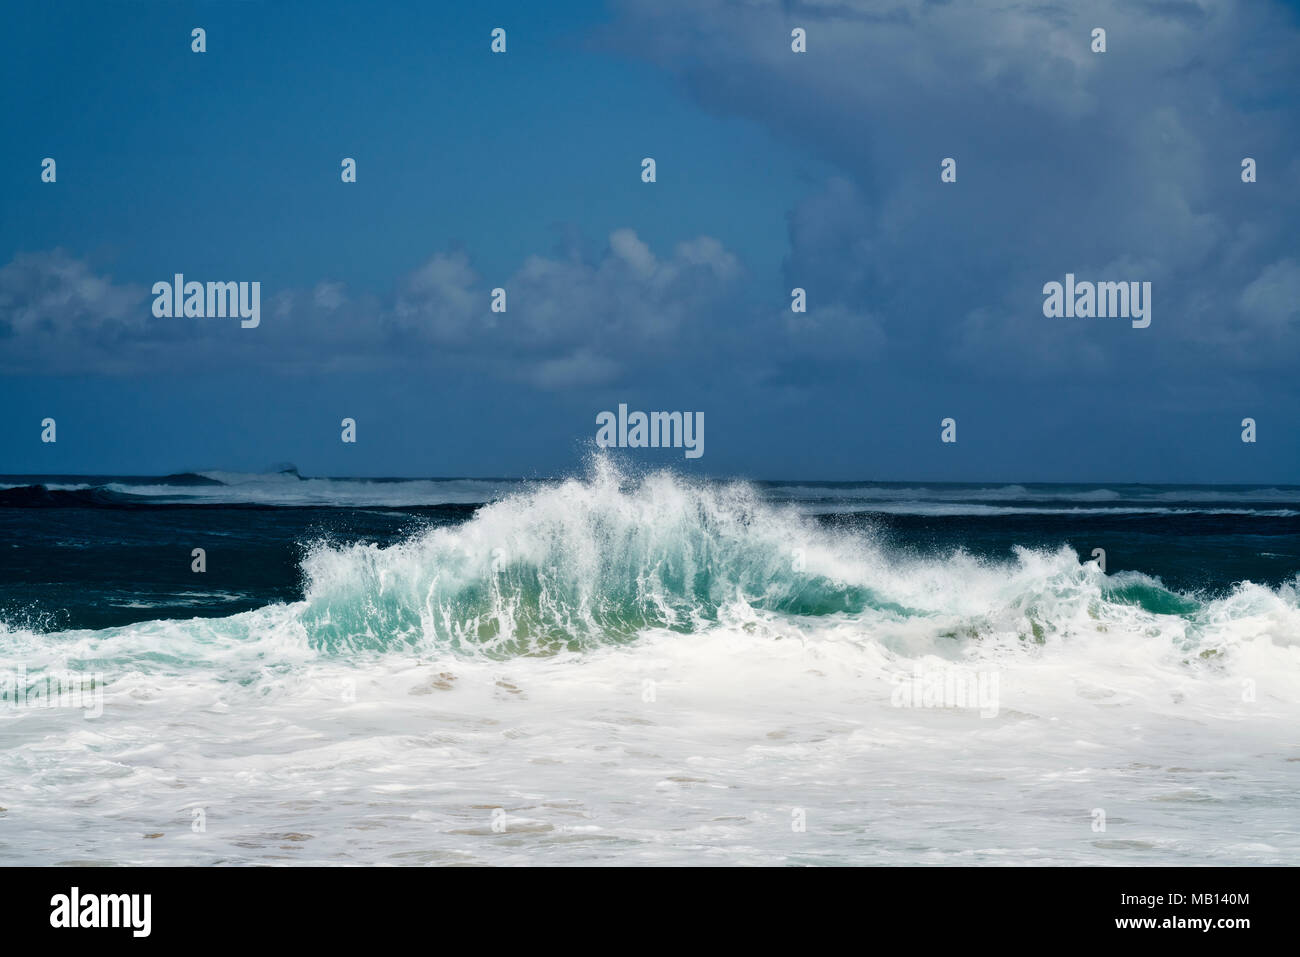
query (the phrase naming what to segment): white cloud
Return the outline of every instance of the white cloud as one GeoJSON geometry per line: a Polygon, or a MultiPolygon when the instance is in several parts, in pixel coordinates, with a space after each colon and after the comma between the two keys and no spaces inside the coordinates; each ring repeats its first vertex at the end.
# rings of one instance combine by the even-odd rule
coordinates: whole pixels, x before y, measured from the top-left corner
{"type": "Polygon", "coordinates": [[[6,339],[0,367],[50,373],[117,373],[266,366],[299,373],[472,361],[494,376],[550,389],[601,384],[614,380],[627,365],[620,357],[633,356],[639,366],[683,360],[683,341],[701,336],[720,307],[738,298],[739,261],[714,238],[702,237],[678,244],[669,256],[661,259],[629,228],[611,233],[608,250],[594,262],[531,256],[502,285],[507,291],[507,313],[491,312],[491,282],[479,274],[464,251],[439,252],[395,283],[391,297],[352,296],[342,282],[323,280],[309,290],[277,289],[263,280],[264,314],[257,331],[241,330],[235,321],[154,319],[144,284],[120,284],[61,251],[22,255],[0,270],[0,335],[6,339]]]}
{"type": "Polygon", "coordinates": [[[1276,329],[1292,324],[1300,317],[1300,264],[1289,258],[1270,264],[1242,292],[1239,302],[1242,312],[1249,318],[1255,318],[1276,329]]]}

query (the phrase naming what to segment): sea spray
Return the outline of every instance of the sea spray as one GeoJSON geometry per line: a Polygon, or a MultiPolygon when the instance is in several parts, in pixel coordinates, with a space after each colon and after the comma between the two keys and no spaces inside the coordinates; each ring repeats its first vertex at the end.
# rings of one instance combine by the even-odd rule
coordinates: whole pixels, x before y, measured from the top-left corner
{"type": "MultiPolygon", "coordinates": [[[[328,653],[443,647],[466,653],[508,657],[627,643],[652,627],[691,635],[715,624],[723,607],[735,604],[796,619],[834,618],[855,623],[865,640],[950,640],[1045,642],[1115,632],[1163,635],[1171,647],[1220,639],[1198,625],[1207,612],[1201,599],[1171,591],[1154,578],[1130,571],[1108,576],[1066,545],[1050,552],[1017,547],[1008,562],[989,562],[959,552],[909,557],[883,548],[869,532],[831,528],[794,510],[763,501],[751,485],[710,484],[659,471],[636,479],[623,474],[607,459],[597,459],[589,476],[514,494],[481,509],[462,525],[432,529],[396,546],[314,547],[303,562],[306,597],[300,616],[312,646],[328,653]]],[[[1300,624],[1292,599],[1278,597],[1280,631],[1300,624]]]]}

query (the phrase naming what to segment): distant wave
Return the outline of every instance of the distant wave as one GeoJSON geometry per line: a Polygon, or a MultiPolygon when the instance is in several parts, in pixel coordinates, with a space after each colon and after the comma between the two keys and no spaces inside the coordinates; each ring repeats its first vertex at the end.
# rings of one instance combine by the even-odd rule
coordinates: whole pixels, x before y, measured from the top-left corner
{"type": "Polygon", "coordinates": [[[97,482],[48,481],[0,486],[0,507],[52,508],[67,507],[98,508],[123,508],[188,506],[408,508],[481,505],[519,488],[522,483],[512,480],[442,479],[420,480],[303,478],[295,472],[256,474],[213,472],[181,474],[155,478],[129,478],[107,477],[97,482]]]}
{"type": "Polygon", "coordinates": [[[93,487],[73,489],[54,488],[39,484],[0,489],[0,507],[27,508],[107,508],[127,506],[131,504],[131,496],[117,493],[102,487],[93,487]]]}
{"type": "Polygon", "coordinates": [[[225,483],[206,474],[187,472],[168,475],[157,480],[158,485],[186,487],[202,486],[206,487],[221,486],[225,483]]]}
{"type": "MultiPolygon", "coordinates": [[[[482,505],[525,490],[556,484],[512,479],[429,479],[304,477],[292,466],[266,473],[203,471],[152,477],[10,477],[11,487],[0,489],[0,507],[80,507],[103,508],[190,506],[406,508],[482,505]]],[[[1300,488],[1278,487],[1128,486],[942,485],[877,483],[753,482],[758,497],[773,503],[789,503],[810,514],[872,513],[931,516],[1097,515],[1186,514],[1292,517],[1300,515],[1300,488]]]]}
{"type": "Polygon", "coordinates": [[[391,509],[449,510],[455,512],[471,512],[481,503],[474,501],[462,502],[445,500],[458,497],[443,495],[399,496],[396,502],[377,501],[359,505],[355,503],[356,496],[345,496],[342,501],[319,497],[304,497],[297,501],[289,499],[275,500],[265,496],[176,495],[161,487],[128,490],[125,486],[116,485],[67,488],[37,484],[0,489],[0,508],[67,509],[78,508],[135,510],[142,509],[264,509],[339,506],[391,509]]]}
{"type": "Polygon", "coordinates": [[[988,503],[1025,505],[1062,502],[1092,504],[1212,504],[1231,505],[1264,504],[1291,504],[1300,506],[1300,487],[1180,486],[1126,486],[1104,487],[1081,485],[1028,486],[1024,485],[899,484],[891,483],[765,483],[758,483],[773,500],[920,503],[988,503]]]}
{"type": "Polygon", "coordinates": [[[883,514],[960,517],[1034,515],[1074,515],[1078,516],[1135,515],[1230,515],[1258,517],[1300,517],[1300,509],[1273,508],[1181,507],[1149,505],[1138,505],[1106,507],[1072,506],[999,506],[974,503],[842,503],[801,503],[801,509],[810,514],[883,514]]]}

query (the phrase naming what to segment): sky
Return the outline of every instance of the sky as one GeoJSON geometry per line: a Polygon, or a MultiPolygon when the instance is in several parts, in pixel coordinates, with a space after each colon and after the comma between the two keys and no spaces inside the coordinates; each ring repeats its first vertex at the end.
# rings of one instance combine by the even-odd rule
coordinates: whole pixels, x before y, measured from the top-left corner
{"type": "Polygon", "coordinates": [[[258,471],[293,462],[303,474],[349,476],[550,476],[584,467],[602,410],[703,412],[704,455],[688,460],[680,450],[623,450],[628,461],[695,474],[825,480],[1300,483],[1300,14],[1295,3],[1176,0],[1102,2],[654,0],[454,4],[50,2],[13,8],[0,45],[0,473],[154,474],[211,469],[258,471]],[[189,281],[260,281],[262,322],[154,316],[152,287],[179,272],[189,281]],[[1081,280],[1151,282],[1151,322],[1045,317],[1043,285],[1081,280]],[[356,443],[340,441],[343,418],[356,420],[356,443]],[[44,418],[57,420],[57,442],[41,442],[44,418]],[[506,289],[506,312],[491,311],[492,289],[506,289]],[[356,182],[341,181],[343,158],[356,159],[356,182]],[[806,289],[807,312],[791,311],[794,288],[806,289]],[[956,420],[956,442],[941,442],[943,419],[956,420]],[[1244,157],[1256,160],[1256,182],[1241,181],[1244,157]],[[206,52],[191,50],[193,28],[206,30],[206,52]],[[943,159],[956,160],[956,182],[941,181],[943,159]],[[656,160],[656,182],[642,182],[644,157],[656,160]],[[506,30],[506,53],[491,52],[496,27],[506,30]],[[1246,417],[1256,420],[1257,442],[1241,441],[1246,417]],[[1092,52],[1094,28],[1106,30],[1106,52],[1092,52]],[[794,29],[806,31],[806,53],[791,50],[794,29]],[[55,182],[42,181],[44,158],[56,160],[55,182]]]}

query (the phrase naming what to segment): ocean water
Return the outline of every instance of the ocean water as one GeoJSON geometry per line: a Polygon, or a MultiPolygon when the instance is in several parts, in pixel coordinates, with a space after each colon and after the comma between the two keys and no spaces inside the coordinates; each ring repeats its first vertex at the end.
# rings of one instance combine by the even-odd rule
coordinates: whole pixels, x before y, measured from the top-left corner
{"type": "Polygon", "coordinates": [[[211,473],[156,477],[0,476],[0,862],[11,864],[1300,864],[1300,488],[707,482],[665,472],[629,472],[600,457],[581,476],[559,481],[359,480],[211,473]],[[192,549],[206,549],[206,572],[191,571],[192,549]]]}

